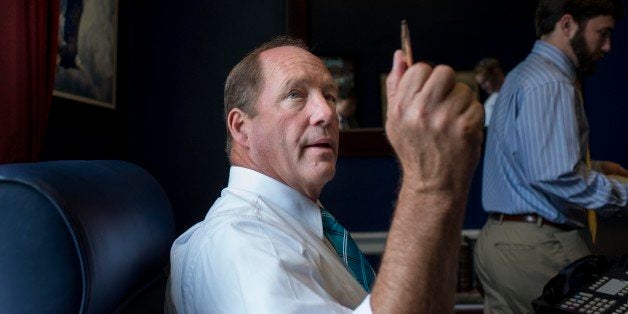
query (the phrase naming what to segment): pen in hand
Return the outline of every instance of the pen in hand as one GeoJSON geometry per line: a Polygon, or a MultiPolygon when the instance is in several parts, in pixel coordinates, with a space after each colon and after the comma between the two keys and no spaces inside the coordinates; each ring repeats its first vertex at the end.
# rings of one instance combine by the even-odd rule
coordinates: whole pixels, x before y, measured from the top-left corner
{"type": "Polygon", "coordinates": [[[406,59],[406,63],[408,67],[412,66],[414,62],[413,61],[412,49],[411,44],[410,35],[407,23],[405,19],[401,21],[401,45],[406,59]]]}

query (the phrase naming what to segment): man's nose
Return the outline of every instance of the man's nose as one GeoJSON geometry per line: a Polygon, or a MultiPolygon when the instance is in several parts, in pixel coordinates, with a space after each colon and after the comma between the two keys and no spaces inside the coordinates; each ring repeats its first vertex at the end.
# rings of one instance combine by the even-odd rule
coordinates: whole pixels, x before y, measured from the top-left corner
{"type": "Polygon", "coordinates": [[[310,121],[312,125],[321,125],[325,126],[329,124],[336,119],[335,114],[335,104],[330,102],[324,95],[321,94],[311,98],[311,100],[313,109],[310,121]]]}
{"type": "Polygon", "coordinates": [[[611,40],[610,38],[606,38],[603,43],[601,50],[606,53],[608,53],[611,49],[611,40]]]}

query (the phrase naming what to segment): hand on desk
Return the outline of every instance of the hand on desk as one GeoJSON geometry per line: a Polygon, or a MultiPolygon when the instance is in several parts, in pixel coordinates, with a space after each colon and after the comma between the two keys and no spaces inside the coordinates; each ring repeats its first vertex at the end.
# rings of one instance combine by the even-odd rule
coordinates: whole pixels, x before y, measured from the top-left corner
{"type": "Polygon", "coordinates": [[[608,177],[612,179],[616,180],[625,184],[628,184],[628,177],[624,176],[614,175],[609,175],[608,177]]]}
{"type": "Polygon", "coordinates": [[[617,163],[609,161],[594,161],[592,167],[593,169],[606,175],[616,175],[626,177],[628,177],[628,170],[627,170],[617,163]]]}

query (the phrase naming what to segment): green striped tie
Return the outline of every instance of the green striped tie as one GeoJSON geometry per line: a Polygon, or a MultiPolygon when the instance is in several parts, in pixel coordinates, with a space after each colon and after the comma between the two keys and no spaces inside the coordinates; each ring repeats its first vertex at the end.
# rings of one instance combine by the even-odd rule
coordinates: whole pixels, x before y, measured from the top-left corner
{"type": "Polygon", "coordinates": [[[321,207],[321,211],[324,234],[334,248],[339,257],[347,267],[358,282],[363,286],[367,293],[370,293],[375,277],[375,272],[350,235],[345,228],[340,225],[330,212],[321,207]]]}

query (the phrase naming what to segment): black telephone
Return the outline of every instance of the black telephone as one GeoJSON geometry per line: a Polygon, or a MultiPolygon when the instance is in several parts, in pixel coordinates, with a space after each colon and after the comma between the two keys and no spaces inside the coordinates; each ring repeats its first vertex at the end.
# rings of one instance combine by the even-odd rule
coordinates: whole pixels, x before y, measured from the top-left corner
{"type": "Polygon", "coordinates": [[[628,254],[621,257],[608,257],[601,255],[589,255],[571,263],[562,270],[545,285],[542,296],[532,302],[533,307],[537,313],[606,313],[613,314],[624,313],[628,314],[628,254]]]}

